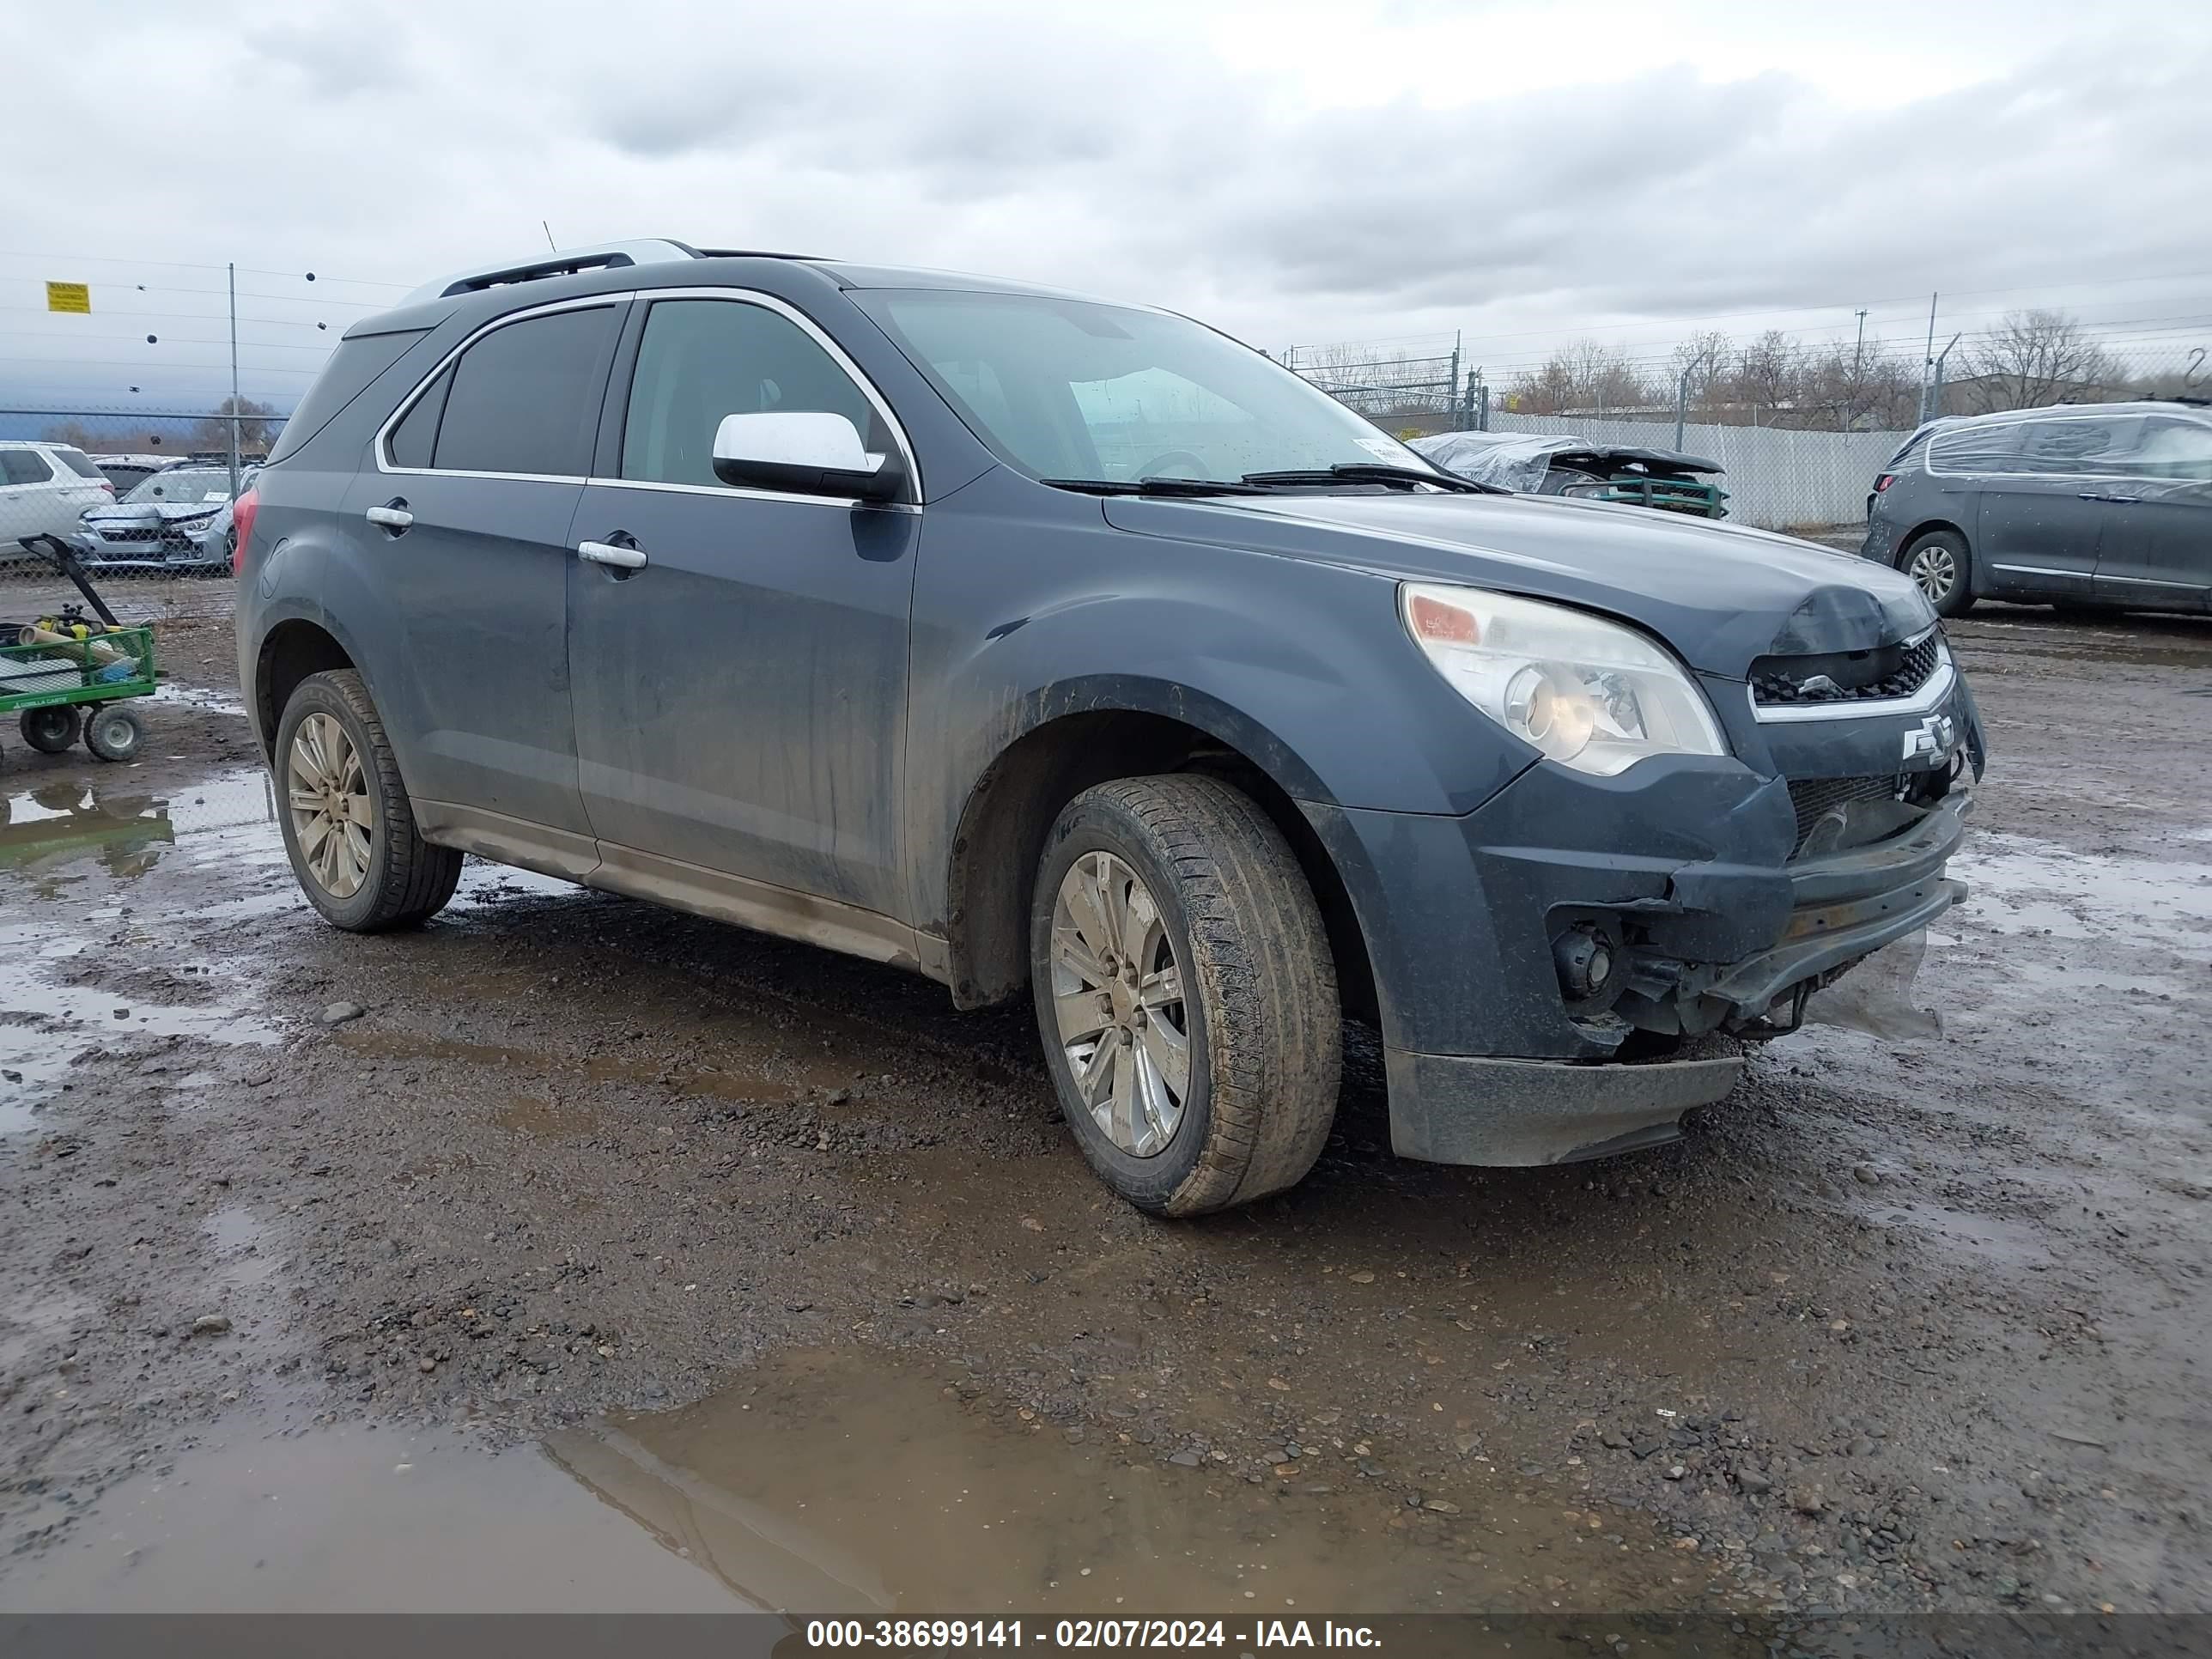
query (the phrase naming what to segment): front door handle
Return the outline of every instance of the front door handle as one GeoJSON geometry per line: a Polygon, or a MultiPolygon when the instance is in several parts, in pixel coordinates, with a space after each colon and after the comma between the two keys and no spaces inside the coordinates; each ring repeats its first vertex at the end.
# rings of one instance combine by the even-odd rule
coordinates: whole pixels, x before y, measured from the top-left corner
{"type": "Polygon", "coordinates": [[[648,562],[647,553],[641,547],[586,539],[578,544],[577,554],[584,560],[622,570],[633,571],[644,568],[648,562]]]}
{"type": "Polygon", "coordinates": [[[2130,498],[2106,493],[2085,491],[2078,493],[2078,498],[2088,501],[2117,504],[2125,504],[2130,498]]]}
{"type": "Polygon", "coordinates": [[[364,514],[368,521],[386,530],[396,536],[406,531],[414,523],[413,515],[407,509],[404,500],[395,500],[388,504],[368,507],[364,514]]]}

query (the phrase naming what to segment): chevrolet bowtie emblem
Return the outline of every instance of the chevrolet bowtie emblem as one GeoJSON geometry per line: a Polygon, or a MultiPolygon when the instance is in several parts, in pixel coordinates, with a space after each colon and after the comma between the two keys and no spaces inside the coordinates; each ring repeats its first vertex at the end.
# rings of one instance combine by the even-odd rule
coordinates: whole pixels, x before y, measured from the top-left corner
{"type": "Polygon", "coordinates": [[[1954,721],[1948,714],[1929,715],[1916,727],[1904,733],[1901,760],[1908,765],[1919,761],[1939,762],[1951,752],[1957,742],[1957,728],[1954,721]]]}

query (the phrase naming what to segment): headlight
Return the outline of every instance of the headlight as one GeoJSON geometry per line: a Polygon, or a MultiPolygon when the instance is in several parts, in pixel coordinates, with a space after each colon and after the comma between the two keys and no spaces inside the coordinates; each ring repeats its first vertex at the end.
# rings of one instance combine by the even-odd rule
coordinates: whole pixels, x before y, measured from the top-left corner
{"type": "Polygon", "coordinates": [[[1549,758],[1594,775],[1614,776],[1645,757],[1662,754],[1725,755],[1728,750],[1709,704],[1680,663],[1656,641],[1632,629],[1571,608],[1454,586],[1405,583],[1401,589],[1401,615],[1413,641],[1440,673],[1478,709],[1549,758]]]}

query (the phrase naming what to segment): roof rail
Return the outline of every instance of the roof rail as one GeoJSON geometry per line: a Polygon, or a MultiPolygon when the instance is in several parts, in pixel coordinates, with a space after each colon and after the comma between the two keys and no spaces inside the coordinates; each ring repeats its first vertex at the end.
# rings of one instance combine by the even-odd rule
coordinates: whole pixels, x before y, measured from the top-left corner
{"type": "Polygon", "coordinates": [[[494,287],[599,270],[609,270],[702,258],[701,252],[686,244],[665,238],[610,243],[580,249],[561,250],[526,261],[466,270],[439,279],[410,294],[402,306],[484,290],[494,287]]]}

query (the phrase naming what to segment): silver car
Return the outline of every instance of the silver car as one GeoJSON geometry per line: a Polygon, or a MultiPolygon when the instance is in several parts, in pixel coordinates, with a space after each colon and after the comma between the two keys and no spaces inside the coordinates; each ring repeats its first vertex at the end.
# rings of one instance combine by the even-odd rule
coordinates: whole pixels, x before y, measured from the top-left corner
{"type": "MultiPolygon", "coordinates": [[[[115,505],[88,509],[71,543],[83,564],[114,572],[228,573],[230,565],[231,479],[228,466],[186,463],[149,476],[115,505]]],[[[255,471],[249,468],[240,474],[241,489],[255,471]]]]}

